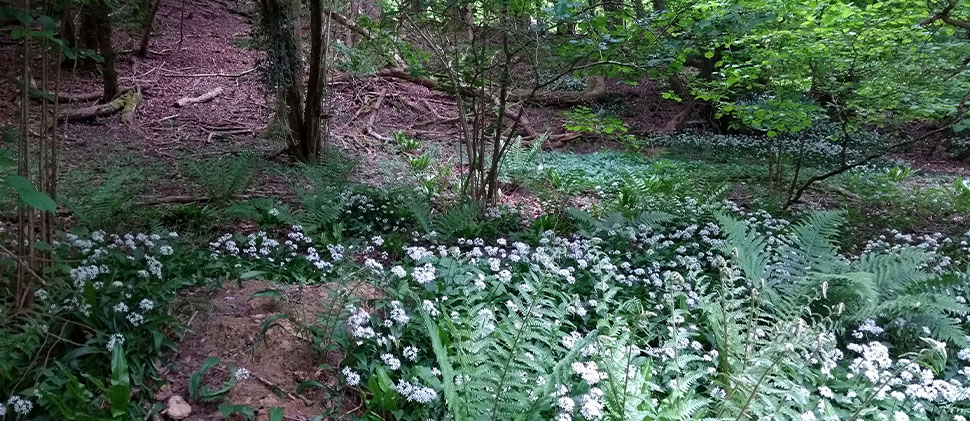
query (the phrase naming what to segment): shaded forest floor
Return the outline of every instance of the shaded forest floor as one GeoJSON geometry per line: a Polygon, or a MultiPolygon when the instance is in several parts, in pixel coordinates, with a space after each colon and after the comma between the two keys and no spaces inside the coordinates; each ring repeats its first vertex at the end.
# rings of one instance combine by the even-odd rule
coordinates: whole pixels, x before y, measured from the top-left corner
{"type": "MultiPolygon", "coordinates": [[[[274,126],[273,94],[266,91],[260,67],[262,54],[252,46],[250,10],[232,9],[247,6],[186,0],[184,11],[177,2],[162,2],[148,57],[139,59],[131,53],[138,41],[120,30],[115,37],[121,86],[138,86],[145,95],[131,124],[120,123],[116,116],[87,123],[70,123],[64,128],[61,175],[68,190],[81,180],[92,180],[123,167],[144,170],[147,190],[140,194],[150,198],[200,195],[186,177],[186,161],[248,154],[258,159],[260,170],[246,194],[286,197],[294,193],[285,169],[292,164],[281,152],[286,147],[274,126]],[[182,107],[175,106],[178,99],[202,94],[221,87],[224,92],[211,101],[182,107]]],[[[338,404],[340,411],[353,412],[361,402],[348,401],[336,404],[315,398],[312,391],[293,397],[300,382],[310,378],[330,386],[336,382],[317,367],[329,363],[284,320],[263,338],[256,334],[269,315],[282,312],[312,318],[318,301],[327,299],[327,285],[285,290],[288,299],[283,302],[250,298],[270,285],[252,280],[240,288],[228,283],[221,289],[185,291],[183,314],[188,316],[190,330],[164,374],[168,385],[156,398],[161,402],[174,395],[186,396],[189,375],[206,357],[219,356],[225,363],[249,366],[257,380],[235,389],[228,400],[255,408],[284,407],[290,419],[307,419],[338,404]]],[[[420,151],[453,168],[452,177],[459,173],[454,157],[457,132],[454,98],[412,83],[383,77],[364,77],[333,83],[330,149],[358,162],[353,179],[370,184],[385,185],[402,183],[412,176],[406,154],[401,154],[395,142],[396,134],[421,140],[420,151]]],[[[894,200],[862,197],[869,185],[848,180],[845,185],[829,186],[807,195],[808,207],[856,207],[851,230],[861,239],[872,238],[893,225],[921,233],[967,231],[967,215],[942,213],[931,200],[911,208],[888,209],[894,200]]],[[[644,136],[666,133],[684,106],[661,98],[662,86],[645,80],[635,86],[609,81],[607,101],[633,133],[644,136]]],[[[618,171],[621,165],[663,175],[680,171],[710,181],[735,181],[730,174],[737,173],[740,180],[758,180],[765,168],[710,164],[694,165],[698,157],[671,154],[657,147],[632,164],[609,157],[596,171],[618,171]]],[[[919,171],[899,187],[905,193],[947,187],[958,174],[970,175],[970,164],[945,159],[932,148],[894,157],[919,171]]],[[[507,185],[503,202],[535,216],[558,204],[547,181],[535,177],[507,185]]],[[[558,157],[548,163],[566,175],[575,156],[592,157],[622,149],[620,143],[578,139],[551,153],[558,157]]],[[[60,69],[63,93],[92,93],[101,89],[100,75],[92,69],[60,69]]],[[[531,107],[524,113],[538,131],[562,132],[566,108],[531,107]]],[[[17,117],[15,85],[8,84],[0,105],[0,125],[13,125],[17,117]]],[[[764,188],[741,181],[730,193],[732,200],[747,205],[764,195],[764,188]]],[[[222,419],[215,405],[197,406],[190,420],[222,419]]],[[[20,60],[0,60],[0,74],[6,80],[17,79],[20,60]]],[[[597,195],[584,191],[571,194],[567,204],[582,207],[596,202],[597,195]]],[[[1,43],[0,57],[19,58],[19,47],[13,43],[1,43]]]]}
{"type": "MultiPolygon", "coordinates": [[[[121,169],[130,168],[143,172],[146,189],[138,194],[150,200],[201,195],[197,186],[188,180],[186,162],[245,155],[254,156],[260,169],[246,194],[282,197],[293,196],[294,184],[287,176],[292,163],[283,152],[285,145],[274,122],[274,94],[267,91],[261,66],[262,55],[252,42],[253,14],[249,4],[188,1],[161,3],[147,58],[137,58],[133,53],[138,40],[126,31],[114,31],[121,87],[138,86],[145,95],[131,124],[119,122],[117,116],[83,123],[69,123],[64,128],[61,177],[66,191],[121,169]],[[175,106],[178,99],[200,95],[220,87],[223,93],[211,101],[182,107],[175,106]]],[[[358,161],[352,179],[372,185],[402,184],[415,179],[407,161],[413,157],[396,147],[396,135],[420,140],[420,153],[430,156],[436,164],[450,167],[453,182],[460,172],[455,154],[458,133],[454,98],[413,83],[383,76],[345,78],[332,84],[331,124],[332,136],[327,147],[340,158],[358,161]]],[[[606,100],[598,105],[620,117],[631,133],[641,136],[663,134],[684,126],[684,105],[662,98],[663,85],[646,80],[634,85],[609,80],[606,100]]],[[[907,181],[910,192],[951,185],[954,176],[970,174],[969,163],[949,160],[932,145],[893,158],[914,168],[917,176],[907,181]]],[[[806,200],[811,207],[830,207],[848,203],[860,209],[859,219],[888,214],[879,201],[862,200],[840,188],[810,192],[806,200]]],[[[95,68],[80,69],[61,68],[61,91],[70,94],[99,92],[101,86],[100,75],[95,68]]],[[[524,114],[538,132],[563,133],[566,107],[529,106],[524,114]]],[[[503,202],[526,208],[527,213],[541,214],[544,191],[536,191],[536,185],[505,185],[503,202]]],[[[586,154],[603,150],[623,150],[619,142],[579,138],[549,153],[586,154]]],[[[7,81],[18,78],[20,46],[6,38],[0,45],[0,56],[15,58],[0,61],[0,73],[7,81]]],[[[6,84],[4,95],[8,100],[0,102],[0,125],[11,125],[16,121],[18,93],[14,84],[6,84]]],[[[926,231],[958,229],[964,219],[945,217],[910,224],[911,228],[926,231]]],[[[704,159],[653,148],[645,153],[653,159],[704,159]]],[[[763,189],[738,188],[733,194],[741,202],[749,202],[765,193],[763,189]]],[[[595,202],[587,195],[576,195],[576,204],[595,202]]],[[[757,169],[748,172],[754,182],[763,175],[757,169]]],[[[718,171],[706,166],[701,172],[718,171]]]]}
{"type": "MultiPolygon", "coordinates": [[[[254,47],[251,36],[252,12],[247,4],[189,2],[161,2],[147,58],[135,57],[138,40],[133,33],[115,30],[114,45],[119,54],[117,64],[121,87],[139,86],[144,96],[131,125],[120,123],[117,116],[84,123],[70,123],[64,128],[63,175],[75,170],[103,173],[110,168],[130,166],[157,171],[165,182],[153,183],[151,196],[186,194],[179,166],[184,159],[252,153],[280,163],[287,158],[279,153],[286,147],[273,123],[274,96],[266,90],[260,66],[262,53],[254,47]],[[208,102],[178,108],[177,99],[196,96],[221,87],[224,93],[208,102]]],[[[333,83],[331,130],[333,134],[329,147],[336,148],[361,161],[359,179],[377,183],[403,179],[406,164],[394,153],[393,138],[395,132],[425,141],[425,146],[445,160],[453,156],[453,140],[458,136],[454,99],[419,85],[385,77],[362,77],[333,83]]],[[[683,109],[677,102],[661,100],[659,88],[648,81],[636,87],[610,81],[608,102],[623,103],[628,110],[627,124],[637,133],[648,134],[665,130],[665,125],[683,109]]],[[[101,88],[100,74],[95,67],[72,69],[69,64],[60,70],[61,92],[72,95],[98,92],[101,88]]],[[[537,131],[562,132],[563,112],[569,108],[528,107],[525,115],[537,131]]],[[[20,71],[20,46],[12,42],[0,44],[0,56],[14,59],[0,61],[0,74],[7,80],[16,80],[20,71]]],[[[8,85],[4,96],[10,100],[0,102],[0,125],[11,125],[16,121],[18,92],[13,84],[8,85]]],[[[257,191],[276,192],[285,184],[272,172],[264,172],[257,191]]],[[[566,149],[584,152],[617,146],[577,142],[566,149]]]]}

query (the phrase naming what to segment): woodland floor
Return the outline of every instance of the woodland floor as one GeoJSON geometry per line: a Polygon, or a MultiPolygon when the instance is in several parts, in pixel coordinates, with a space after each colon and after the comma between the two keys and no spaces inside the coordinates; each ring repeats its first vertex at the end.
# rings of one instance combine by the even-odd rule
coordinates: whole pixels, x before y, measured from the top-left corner
{"type": "MultiPolygon", "coordinates": [[[[138,40],[121,30],[114,33],[115,49],[119,51],[117,64],[121,87],[138,86],[144,95],[132,124],[119,124],[117,116],[87,123],[66,124],[63,140],[64,175],[75,169],[99,172],[121,165],[155,169],[166,174],[180,174],[178,167],[182,159],[250,153],[280,160],[284,142],[264,135],[273,114],[273,97],[264,90],[258,65],[262,54],[250,46],[251,12],[246,5],[194,1],[161,3],[147,58],[137,58],[133,53],[138,40]],[[181,107],[174,105],[179,98],[199,95],[221,86],[225,92],[210,102],[181,107]]],[[[397,130],[427,142],[441,159],[454,155],[452,141],[457,135],[453,99],[422,86],[390,78],[371,77],[333,83],[332,144],[361,161],[359,180],[371,182],[395,181],[403,176],[405,163],[395,155],[391,137],[397,130]]],[[[665,126],[682,108],[679,104],[661,99],[659,89],[648,81],[636,86],[610,81],[608,102],[621,102],[635,112],[624,120],[636,133],[654,133],[665,130],[665,126]]],[[[62,93],[77,94],[98,92],[102,86],[98,70],[61,68],[62,93]]],[[[562,131],[563,109],[530,106],[524,114],[537,131],[562,131]]],[[[20,70],[20,47],[15,43],[0,43],[0,56],[15,59],[0,61],[0,75],[6,80],[15,80],[20,70]]],[[[0,126],[15,122],[18,92],[13,84],[8,84],[0,108],[0,126]]],[[[151,193],[158,196],[185,194],[182,179],[165,176],[165,182],[153,183],[151,193]]],[[[265,172],[256,189],[264,193],[287,188],[274,172],[265,172]]],[[[581,153],[609,147],[608,144],[578,142],[565,148],[581,153]]]]}
{"type": "MultiPolygon", "coordinates": [[[[148,193],[157,197],[190,194],[177,169],[184,159],[249,153],[284,161],[282,141],[261,135],[271,123],[273,97],[265,93],[258,68],[261,54],[247,46],[252,23],[246,10],[230,10],[232,6],[199,0],[180,2],[162,2],[148,58],[138,58],[130,53],[137,41],[118,30],[114,38],[119,52],[118,68],[122,86],[138,85],[145,95],[133,124],[118,123],[117,117],[84,124],[73,123],[64,128],[63,175],[78,170],[102,173],[120,165],[156,169],[158,176],[148,193]],[[181,108],[174,106],[178,98],[199,95],[220,86],[225,93],[209,102],[181,108]]],[[[165,373],[169,386],[156,397],[162,402],[174,393],[186,397],[188,377],[209,356],[219,356],[227,365],[245,365],[258,381],[245,382],[234,389],[228,401],[257,408],[284,406],[288,419],[308,419],[335,404],[315,398],[313,390],[294,396],[298,383],[311,378],[332,386],[334,379],[318,366],[331,363],[314,351],[310,340],[293,333],[297,323],[285,320],[267,332],[265,338],[256,337],[264,321],[276,312],[314,319],[320,300],[327,299],[328,285],[297,287],[284,291],[285,301],[250,297],[272,285],[249,280],[242,288],[227,282],[222,289],[201,289],[185,292],[182,313],[190,316],[189,330],[165,373]]],[[[447,159],[454,154],[452,140],[457,136],[453,98],[405,81],[376,77],[335,83],[331,145],[361,161],[356,179],[374,184],[401,180],[408,169],[391,141],[394,132],[401,131],[428,143],[423,148],[435,150],[438,157],[447,159]]],[[[608,102],[621,103],[628,113],[620,115],[635,134],[663,133],[683,107],[660,98],[661,88],[647,80],[635,86],[610,81],[608,102]]],[[[940,174],[970,174],[969,165],[945,160],[924,150],[901,157],[922,171],[940,174]]],[[[100,77],[96,71],[63,69],[61,75],[64,93],[88,93],[100,90],[100,77]]],[[[525,114],[538,131],[562,131],[563,109],[533,106],[525,114]]],[[[0,74],[6,81],[15,79],[19,71],[19,46],[0,42],[0,56],[17,58],[0,61],[0,74]]],[[[279,172],[263,171],[252,193],[278,193],[289,189],[279,172]]],[[[0,126],[16,121],[15,85],[7,84],[0,105],[0,126]]],[[[541,210],[536,197],[525,190],[508,191],[508,198],[538,214],[541,210]]],[[[621,146],[607,143],[577,141],[565,146],[564,150],[580,153],[621,146]]],[[[191,420],[223,419],[214,405],[194,405],[191,420]]],[[[808,199],[822,205],[843,199],[814,195],[808,199]]],[[[340,402],[341,410],[353,412],[360,402],[340,402]]],[[[734,192],[739,203],[751,197],[742,187],[734,192]]],[[[579,202],[596,200],[582,196],[572,199],[579,202]]],[[[224,378],[229,373],[217,373],[216,378],[224,378]]]]}
{"type": "MultiPolygon", "coordinates": [[[[315,323],[322,303],[331,302],[331,284],[283,287],[273,283],[251,280],[244,283],[226,282],[219,288],[198,288],[182,292],[181,313],[188,316],[188,331],[180,342],[178,352],[162,372],[166,385],[155,397],[161,403],[173,395],[187,397],[189,377],[209,357],[219,357],[225,366],[245,367],[252,372],[249,380],[237,383],[225,400],[231,405],[245,405],[255,410],[262,421],[268,407],[283,407],[288,420],[307,420],[329,409],[335,409],[341,413],[350,413],[360,408],[359,396],[348,395],[340,402],[326,400],[320,388],[307,388],[297,393],[299,384],[309,381],[318,381],[332,388],[337,386],[332,370],[321,369],[322,365],[334,365],[340,362],[339,356],[331,353],[323,354],[314,349],[313,340],[298,327],[315,323]],[[257,292],[271,290],[280,292],[282,299],[271,297],[253,297],[257,292]],[[263,332],[264,324],[275,314],[288,314],[292,319],[269,320],[270,327],[263,332]]],[[[192,413],[187,420],[223,420],[216,404],[192,404],[192,413]]],[[[217,367],[205,378],[224,379],[233,374],[217,367]]],[[[363,287],[357,291],[365,296],[375,296],[376,291],[363,287]]]]}

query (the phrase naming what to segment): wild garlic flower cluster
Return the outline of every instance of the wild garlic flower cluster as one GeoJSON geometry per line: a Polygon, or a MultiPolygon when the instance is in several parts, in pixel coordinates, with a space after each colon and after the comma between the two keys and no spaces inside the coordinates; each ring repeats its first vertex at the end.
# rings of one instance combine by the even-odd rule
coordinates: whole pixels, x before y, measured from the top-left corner
{"type": "Polygon", "coordinates": [[[5,417],[8,411],[21,417],[27,416],[33,409],[34,403],[24,396],[16,395],[11,395],[6,402],[0,401],[0,418],[5,417]]]}
{"type": "Polygon", "coordinates": [[[825,162],[840,162],[844,153],[849,160],[855,160],[875,149],[885,147],[889,141],[875,132],[861,132],[853,137],[853,143],[843,151],[842,143],[830,140],[839,136],[837,128],[830,124],[816,123],[799,135],[768,137],[760,136],[729,134],[717,134],[685,132],[663,137],[656,140],[660,145],[702,150],[716,154],[728,154],[734,158],[745,156],[760,158],[766,158],[772,153],[782,152],[790,156],[802,156],[804,160],[818,163],[825,162]]]}
{"type": "Polygon", "coordinates": [[[946,272],[956,263],[967,263],[965,262],[955,262],[948,252],[954,245],[954,240],[939,232],[927,234],[920,234],[904,233],[897,229],[893,229],[866,242],[863,253],[890,252],[899,252],[906,249],[916,249],[926,252],[928,259],[917,268],[920,269],[927,269],[934,273],[940,274],[946,272]]]}
{"type": "Polygon", "coordinates": [[[76,256],[77,264],[69,270],[72,290],[56,290],[38,289],[35,294],[37,301],[45,306],[50,314],[62,316],[66,313],[76,313],[95,329],[103,328],[111,330],[103,333],[103,344],[108,351],[125,342],[126,335],[139,329],[153,311],[157,311],[158,294],[170,294],[169,289],[160,287],[166,283],[164,272],[164,261],[174,254],[174,249],[169,243],[177,239],[179,234],[173,232],[164,235],[139,233],[119,235],[95,231],[88,235],[66,234],[54,246],[65,248],[65,252],[76,256]],[[98,326],[102,320],[109,321],[106,326],[98,326]]]}
{"type": "MultiPolygon", "coordinates": [[[[276,269],[304,264],[310,265],[322,275],[332,272],[336,264],[344,261],[345,254],[352,251],[340,244],[329,244],[319,249],[301,225],[292,225],[279,241],[263,230],[243,236],[238,234],[226,233],[209,244],[210,258],[214,260],[227,259],[235,259],[235,267],[241,267],[245,264],[250,268],[255,261],[276,269]]],[[[369,266],[383,271],[381,264],[371,258],[369,266]]]]}
{"type": "MultiPolygon", "coordinates": [[[[713,343],[709,316],[703,314],[712,304],[710,278],[722,275],[737,282],[738,293],[755,297],[765,284],[747,280],[739,270],[725,263],[732,257],[724,248],[727,235],[709,216],[682,218],[659,224],[614,224],[582,235],[562,236],[547,231],[528,241],[470,238],[442,244],[435,234],[412,235],[410,244],[401,249],[402,260],[393,262],[383,250],[385,239],[376,231],[364,235],[364,246],[318,245],[296,225],[276,239],[267,233],[223,236],[210,244],[214,257],[238,263],[255,262],[274,268],[308,265],[322,274],[331,273],[338,263],[361,266],[361,276],[398,286],[372,302],[346,305],[344,313],[350,363],[341,369],[341,379],[350,387],[370,384],[377,376],[413,413],[434,418],[445,410],[437,358],[427,334],[426,322],[462,332],[451,343],[482,344],[522,327],[539,331],[549,342],[521,351],[520,360],[529,362],[511,372],[509,390],[520,390],[527,399],[549,401],[546,418],[596,420],[607,417],[612,381],[636,377],[665,389],[686,388],[716,403],[730,394],[713,382],[723,360],[739,359],[737,350],[724,356],[713,343]],[[636,298],[636,319],[651,331],[629,336],[622,347],[646,365],[619,367],[602,330],[629,315],[631,298],[636,298]],[[545,366],[568,358],[559,374],[545,366]],[[686,373],[696,376],[691,384],[678,383],[686,373]]],[[[749,351],[760,374],[778,353],[794,378],[773,374],[765,381],[774,397],[806,419],[827,419],[826,406],[854,409],[871,393],[878,408],[862,413],[865,420],[901,414],[923,420],[941,405],[966,404],[970,348],[955,354],[963,364],[945,375],[918,368],[916,359],[890,347],[876,316],[844,334],[806,327],[807,323],[770,324],[756,317],[743,336],[758,349],[749,351]]],[[[747,211],[729,202],[718,204],[767,239],[766,247],[772,257],[765,277],[778,283],[794,275],[783,272],[780,254],[793,249],[793,223],[762,211],[747,211]]],[[[493,395],[499,391],[482,388],[482,361],[454,372],[451,380],[460,394],[474,390],[493,395]]],[[[917,245],[933,254],[954,244],[940,235],[916,236],[891,232],[885,243],[917,245]]],[[[383,210],[364,195],[350,201],[375,213],[383,210]]],[[[488,355],[490,347],[468,347],[458,353],[488,355]]],[[[77,275],[98,280],[103,275],[97,266],[77,275]]],[[[706,202],[685,198],[685,207],[703,208],[706,202]]],[[[137,301],[125,301],[120,313],[139,308],[137,301]]],[[[866,252],[876,252],[887,247],[874,243],[866,252]]],[[[659,406],[663,398],[650,397],[659,406]]]]}

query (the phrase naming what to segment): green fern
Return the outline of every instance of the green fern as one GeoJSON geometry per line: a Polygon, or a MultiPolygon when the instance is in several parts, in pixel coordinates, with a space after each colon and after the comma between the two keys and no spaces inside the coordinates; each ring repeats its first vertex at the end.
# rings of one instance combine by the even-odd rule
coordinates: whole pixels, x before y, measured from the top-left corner
{"type": "Polygon", "coordinates": [[[440,238],[447,240],[460,237],[473,238],[478,235],[480,227],[477,221],[480,211],[478,205],[471,201],[465,201],[449,207],[434,221],[434,227],[440,238]]]}
{"type": "Polygon", "coordinates": [[[235,195],[239,194],[246,190],[252,183],[258,170],[257,161],[251,156],[245,155],[238,157],[227,157],[201,160],[197,159],[190,159],[183,161],[182,166],[185,170],[185,176],[199,187],[214,201],[228,201],[235,195]]]}
{"type": "Polygon", "coordinates": [[[794,225],[790,231],[791,242],[773,251],[768,251],[766,239],[739,221],[722,214],[717,216],[727,240],[723,251],[733,255],[735,262],[751,284],[758,284],[764,278],[766,287],[763,292],[771,303],[774,314],[785,317],[841,313],[840,320],[848,327],[864,318],[881,318],[887,320],[903,320],[902,329],[904,335],[925,337],[924,328],[935,339],[962,345],[966,344],[966,335],[956,318],[970,314],[970,309],[954,297],[962,278],[952,275],[943,277],[929,273],[926,269],[933,255],[915,248],[865,254],[856,261],[850,261],[840,254],[835,239],[844,218],[838,212],[815,212],[794,225]]]}
{"type": "Polygon", "coordinates": [[[437,362],[443,375],[442,387],[449,413],[457,420],[502,420],[506,419],[527,420],[535,419],[542,410],[554,404],[550,399],[553,385],[559,384],[581,346],[564,353],[557,339],[560,335],[553,321],[566,319],[567,310],[561,303],[568,302],[556,291],[555,283],[543,275],[531,271],[525,280],[535,289],[529,295],[503,294],[486,296],[484,292],[466,298],[469,322],[455,323],[447,317],[433,320],[425,314],[425,328],[430,337],[437,362]],[[462,373],[459,383],[453,381],[454,373],[462,373]],[[509,311],[496,312],[491,316],[493,309],[503,308],[509,311]],[[546,379],[545,383],[535,382],[539,377],[546,379]],[[523,377],[533,381],[522,381],[523,377]]]}
{"type": "Polygon", "coordinates": [[[119,168],[111,171],[99,179],[92,174],[74,174],[75,188],[71,189],[72,195],[66,197],[65,201],[79,224],[88,228],[116,227],[119,218],[129,213],[134,205],[133,201],[144,189],[144,175],[140,170],[127,168],[119,168]]]}

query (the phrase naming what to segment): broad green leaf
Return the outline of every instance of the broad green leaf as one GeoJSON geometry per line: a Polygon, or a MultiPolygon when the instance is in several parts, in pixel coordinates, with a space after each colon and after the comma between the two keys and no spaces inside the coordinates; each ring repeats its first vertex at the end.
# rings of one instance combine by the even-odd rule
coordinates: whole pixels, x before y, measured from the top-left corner
{"type": "Polygon", "coordinates": [[[111,366],[111,387],[108,393],[108,399],[111,404],[111,412],[114,419],[126,419],[128,414],[131,393],[129,373],[126,357],[122,345],[117,344],[112,351],[111,366]]]}
{"type": "Polygon", "coordinates": [[[269,409],[268,414],[269,412],[269,421],[284,421],[284,409],[279,407],[274,407],[269,409]]]}

